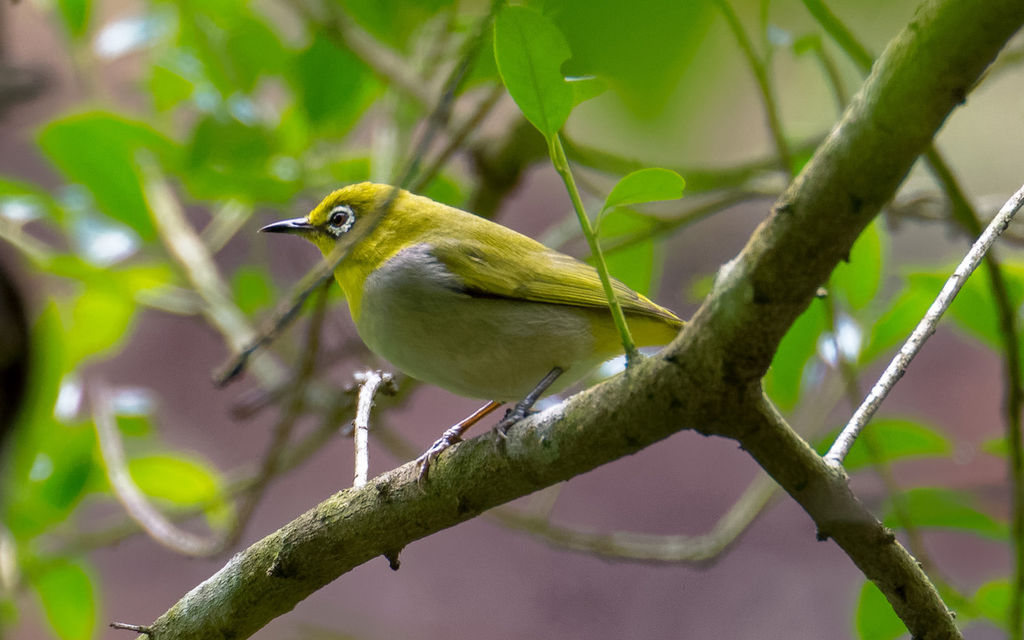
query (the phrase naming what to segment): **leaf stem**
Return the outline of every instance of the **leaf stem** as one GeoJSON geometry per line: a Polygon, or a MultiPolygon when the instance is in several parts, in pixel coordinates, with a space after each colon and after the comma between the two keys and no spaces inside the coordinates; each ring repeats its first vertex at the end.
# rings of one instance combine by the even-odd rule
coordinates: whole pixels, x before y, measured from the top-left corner
{"type": "Polygon", "coordinates": [[[620,303],[615,295],[605,259],[593,228],[584,208],[558,133],[555,133],[547,138],[550,156],[554,167],[564,182],[584,235],[587,241],[603,286],[616,327],[620,335],[626,357],[627,366],[635,362],[639,354],[628,328],[620,303]]]}

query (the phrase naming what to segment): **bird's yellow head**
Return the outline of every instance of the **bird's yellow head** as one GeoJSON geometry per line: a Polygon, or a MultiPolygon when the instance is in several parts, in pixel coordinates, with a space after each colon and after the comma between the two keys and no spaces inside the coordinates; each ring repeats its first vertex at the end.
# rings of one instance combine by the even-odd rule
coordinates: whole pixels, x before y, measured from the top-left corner
{"type": "Polygon", "coordinates": [[[336,250],[345,252],[370,232],[393,205],[388,203],[393,191],[396,199],[406,193],[387,185],[364,182],[336,190],[323,199],[306,217],[280,221],[261,228],[261,232],[288,233],[301,236],[314,243],[325,256],[336,250]]]}

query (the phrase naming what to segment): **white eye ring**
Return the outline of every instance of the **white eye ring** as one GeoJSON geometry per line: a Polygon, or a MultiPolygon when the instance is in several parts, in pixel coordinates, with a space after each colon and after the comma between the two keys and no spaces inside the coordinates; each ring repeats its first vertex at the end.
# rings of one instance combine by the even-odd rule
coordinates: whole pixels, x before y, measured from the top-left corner
{"type": "Polygon", "coordinates": [[[349,231],[355,222],[355,215],[352,209],[347,205],[338,205],[330,210],[327,221],[327,229],[334,237],[339,237],[349,231]]]}

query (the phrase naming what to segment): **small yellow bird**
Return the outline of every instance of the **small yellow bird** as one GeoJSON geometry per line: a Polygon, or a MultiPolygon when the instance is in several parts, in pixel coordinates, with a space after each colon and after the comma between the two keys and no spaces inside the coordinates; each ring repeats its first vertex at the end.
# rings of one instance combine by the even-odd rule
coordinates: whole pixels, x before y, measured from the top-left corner
{"type": "MultiPolygon", "coordinates": [[[[314,243],[325,256],[341,257],[334,274],[345,295],[358,333],[368,347],[407,375],[466,397],[490,400],[488,404],[448,430],[419,459],[422,479],[432,461],[478,420],[506,402],[519,402],[496,427],[500,434],[525,415],[540,396],[567,388],[605,361],[622,353],[622,346],[596,269],[501,225],[472,214],[387,185],[360,182],[332,192],[307,217],[282,221],[264,227],[259,231],[297,234],[314,243]]],[[[637,346],[664,345],[673,339],[684,324],[676,315],[617,281],[612,283],[637,346]]]]}

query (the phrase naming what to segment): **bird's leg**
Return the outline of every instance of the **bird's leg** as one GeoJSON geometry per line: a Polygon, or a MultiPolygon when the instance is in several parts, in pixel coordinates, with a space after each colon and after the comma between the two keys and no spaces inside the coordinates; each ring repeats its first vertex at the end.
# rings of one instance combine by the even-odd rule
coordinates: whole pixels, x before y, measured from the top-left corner
{"type": "Polygon", "coordinates": [[[518,403],[511,409],[507,411],[505,415],[494,428],[494,433],[504,441],[508,429],[517,422],[526,417],[535,403],[563,372],[562,368],[556,366],[518,403]]]}
{"type": "Polygon", "coordinates": [[[426,479],[429,467],[436,458],[447,448],[460,441],[463,433],[480,420],[501,406],[503,402],[491,401],[470,415],[444,431],[440,438],[435,441],[416,461],[420,468],[418,481],[422,482],[426,479]]]}

